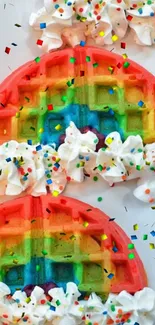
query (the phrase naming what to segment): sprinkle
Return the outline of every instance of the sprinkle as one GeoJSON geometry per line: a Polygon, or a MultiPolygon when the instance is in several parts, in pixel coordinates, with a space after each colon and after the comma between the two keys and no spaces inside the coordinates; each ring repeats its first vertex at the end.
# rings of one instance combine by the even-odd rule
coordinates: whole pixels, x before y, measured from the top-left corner
{"type": "Polygon", "coordinates": [[[32,145],[32,140],[28,139],[30,140],[27,140],[28,145],[32,145]]]}
{"type": "Polygon", "coordinates": [[[49,180],[46,180],[46,183],[49,185],[53,183],[51,179],[47,179],[49,180]]]}
{"type": "Polygon", "coordinates": [[[40,23],[40,29],[45,29],[46,27],[46,23],[40,23]]]}
{"type": "Polygon", "coordinates": [[[26,303],[28,303],[32,300],[30,299],[32,298],[28,297],[25,299],[26,303]]]}
{"type": "Polygon", "coordinates": [[[65,102],[67,101],[67,96],[63,95],[61,98],[62,101],[65,102]]]}
{"type": "Polygon", "coordinates": [[[150,249],[155,249],[155,244],[154,243],[150,243],[149,245],[150,249]]]}
{"type": "Polygon", "coordinates": [[[56,127],[55,125],[55,130],[59,131],[63,128],[62,127],[59,123],[56,127]]]}
{"type": "Polygon", "coordinates": [[[122,54],[123,59],[127,59],[128,57],[126,53],[122,54]]]}
{"type": "Polygon", "coordinates": [[[70,56],[70,61],[71,63],[75,63],[76,59],[77,58],[71,57],[70,56]]]}
{"type": "Polygon", "coordinates": [[[112,279],[114,276],[114,274],[110,273],[107,277],[110,279],[112,279]]]}
{"type": "Polygon", "coordinates": [[[10,53],[11,48],[7,47],[5,49],[5,53],[8,54],[10,53]]]}
{"type": "Polygon", "coordinates": [[[40,127],[39,132],[41,135],[44,131],[44,129],[42,128],[41,129],[40,127]]]}
{"type": "Polygon", "coordinates": [[[99,171],[102,171],[103,169],[102,165],[98,165],[97,168],[99,171]]]}
{"type": "Polygon", "coordinates": [[[56,197],[60,194],[59,193],[57,190],[54,190],[52,193],[53,196],[56,197]]]}
{"type": "Polygon", "coordinates": [[[36,63],[39,63],[41,59],[39,58],[41,57],[36,57],[35,60],[36,63]]]}
{"type": "Polygon", "coordinates": [[[83,225],[85,228],[88,227],[89,224],[86,220],[83,224],[83,225]]]}
{"type": "Polygon", "coordinates": [[[49,111],[53,110],[54,109],[52,104],[50,104],[47,106],[49,111]]]}
{"type": "Polygon", "coordinates": [[[140,165],[136,165],[136,170],[140,171],[141,170],[141,166],[140,165]]]}
{"type": "Polygon", "coordinates": [[[154,210],[155,210],[155,206],[152,206],[151,209],[154,210]]]}
{"type": "Polygon", "coordinates": [[[114,253],[118,252],[118,249],[115,245],[112,249],[114,253]]]}
{"type": "Polygon", "coordinates": [[[115,220],[115,218],[110,218],[109,221],[110,222],[115,220]]]}
{"type": "Polygon", "coordinates": [[[143,13],[143,9],[141,8],[138,9],[139,14],[142,14],[143,13]]]}
{"type": "Polygon", "coordinates": [[[98,177],[96,176],[94,176],[93,179],[95,182],[98,181],[98,177]]]}
{"type": "Polygon", "coordinates": [[[84,71],[80,71],[80,77],[84,76],[85,72],[84,71]]]}
{"type": "Polygon", "coordinates": [[[150,15],[152,18],[154,16],[154,12],[151,12],[150,15]]]}
{"type": "Polygon", "coordinates": [[[148,239],[148,235],[146,234],[143,235],[143,240],[147,240],[148,239]]]}
{"type": "Polygon", "coordinates": [[[86,42],[81,40],[80,42],[80,46],[84,47],[86,43],[86,42]]]}
{"type": "Polygon", "coordinates": [[[128,21],[131,21],[133,18],[133,16],[129,15],[126,17],[128,21]]]}
{"type": "Polygon", "coordinates": [[[101,202],[103,200],[102,197],[98,197],[97,201],[98,199],[98,202],[101,202]]]}
{"type": "Polygon", "coordinates": [[[154,237],[155,237],[155,231],[154,230],[149,233],[154,237]]]}
{"type": "Polygon", "coordinates": [[[119,62],[117,65],[117,69],[118,67],[120,69],[122,66],[123,65],[119,62]]]}
{"type": "Polygon", "coordinates": [[[128,253],[128,258],[130,259],[134,259],[135,257],[134,253],[130,253],[129,255],[128,253]]]}
{"type": "Polygon", "coordinates": [[[101,236],[101,240],[105,240],[109,237],[105,234],[102,234],[101,236]]]}
{"type": "Polygon", "coordinates": [[[104,31],[100,31],[99,34],[99,36],[103,37],[104,35],[105,37],[105,32],[104,31]]]}
{"type": "Polygon", "coordinates": [[[139,228],[138,224],[137,224],[133,225],[134,232],[135,231],[139,229],[139,228]]]}
{"type": "Polygon", "coordinates": [[[60,306],[61,304],[59,300],[57,300],[56,303],[57,306],[60,306]]]}
{"type": "Polygon", "coordinates": [[[91,60],[90,56],[86,56],[86,62],[90,62],[91,60]]]}
{"type": "Polygon", "coordinates": [[[144,103],[141,99],[138,103],[138,106],[143,107],[144,103]]]}
{"type": "Polygon", "coordinates": [[[18,260],[16,259],[14,259],[13,262],[14,264],[18,264],[18,260]]]}
{"type": "Polygon", "coordinates": [[[42,150],[42,149],[41,145],[37,145],[39,146],[36,146],[36,151],[38,151],[42,150]]]}
{"type": "Polygon", "coordinates": [[[8,162],[12,161],[11,160],[10,156],[9,158],[6,158],[7,163],[8,162]]]}
{"type": "Polygon", "coordinates": [[[16,47],[18,45],[16,43],[12,43],[10,44],[16,47]]]}
{"type": "Polygon", "coordinates": [[[114,92],[113,88],[110,88],[108,91],[109,94],[114,94],[114,92]]]}
{"type": "Polygon", "coordinates": [[[106,139],[106,141],[109,145],[110,144],[113,142],[113,138],[110,137],[106,139]]]}
{"type": "Polygon", "coordinates": [[[75,235],[71,235],[73,236],[70,236],[71,241],[72,240],[76,240],[76,236],[75,235]]]}
{"type": "Polygon", "coordinates": [[[134,244],[133,243],[129,243],[128,245],[128,249],[134,249],[134,244]]]}
{"type": "Polygon", "coordinates": [[[51,213],[51,210],[47,208],[46,207],[46,211],[49,213],[51,213]]]}
{"type": "Polygon", "coordinates": [[[17,24],[13,25],[19,28],[21,27],[21,25],[16,23],[17,24]]]}
{"type": "Polygon", "coordinates": [[[36,43],[38,45],[42,46],[43,42],[43,40],[39,39],[38,39],[36,43]]]}
{"type": "Polygon", "coordinates": [[[118,36],[116,35],[114,35],[111,37],[113,42],[117,41],[118,40],[118,36]]]}
{"type": "Polygon", "coordinates": [[[137,240],[137,236],[135,235],[131,235],[131,240],[137,240]]]}
{"type": "Polygon", "coordinates": [[[123,68],[127,68],[131,65],[130,64],[127,60],[126,62],[124,62],[123,66],[125,67],[123,68]]]}
{"type": "Polygon", "coordinates": [[[114,312],[115,312],[115,305],[112,304],[111,307],[111,311],[114,312]]]}
{"type": "Polygon", "coordinates": [[[108,71],[110,71],[111,75],[114,71],[114,67],[113,66],[109,66],[108,69],[108,71]]]}
{"type": "Polygon", "coordinates": [[[121,48],[124,49],[126,48],[126,43],[125,42],[121,42],[121,48]]]}
{"type": "Polygon", "coordinates": [[[48,254],[46,250],[44,249],[43,248],[42,253],[44,256],[48,254]]]}
{"type": "Polygon", "coordinates": [[[56,309],[56,307],[51,305],[50,308],[50,310],[55,311],[56,309]]]}
{"type": "Polygon", "coordinates": [[[98,67],[98,63],[94,63],[93,66],[94,68],[98,67]]]}

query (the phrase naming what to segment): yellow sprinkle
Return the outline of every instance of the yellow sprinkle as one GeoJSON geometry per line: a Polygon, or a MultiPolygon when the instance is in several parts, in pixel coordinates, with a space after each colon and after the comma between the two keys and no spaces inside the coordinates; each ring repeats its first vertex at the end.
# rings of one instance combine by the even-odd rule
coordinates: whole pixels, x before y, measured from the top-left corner
{"type": "Polygon", "coordinates": [[[88,325],[90,323],[89,320],[85,320],[85,325],[88,325]]]}
{"type": "Polygon", "coordinates": [[[4,132],[4,136],[7,132],[5,128],[3,134],[4,132]]]}
{"type": "Polygon", "coordinates": [[[14,259],[13,262],[14,264],[18,264],[18,260],[16,259],[14,259]]]}
{"type": "Polygon", "coordinates": [[[125,59],[129,58],[127,57],[129,56],[125,53],[121,56],[125,59]]]}
{"type": "Polygon", "coordinates": [[[60,160],[59,156],[57,159],[56,157],[56,162],[59,162],[60,160]]]}
{"type": "Polygon", "coordinates": [[[17,117],[15,118],[19,118],[20,117],[20,113],[18,111],[15,116],[17,117]]]}
{"type": "Polygon", "coordinates": [[[154,243],[150,243],[150,245],[149,243],[150,249],[155,249],[155,244],[154,243]]]}
{"type": "Polygon", "coordinates": [[[112,38],[113,43],[114,42],[118,40],[118,36],[117,35],[113,35],[112,38]]]}
{"type": "Polygon", "coordinates": [[[106,141],[109,145],[110,144],[113,142],[113,139],[109,137],[110,138],[106,139],[106,141]]]}
{"type": "Polygon", "coordinates": [[[102,234],[101,237],[102,240],[106,240],[108,238],[106,234],[102,234]]]}
{"type": "Polygon", "coordinates": [[[85,163],[84,161],[80,161],[80,167],[82,167],[86,164],[85,163]]]}
{"type": "Polygon", "coordinates": [[[53,196],[56,197],[60,194],[59,193],[57,190],[54,190],[52,193],[53,196]]]}
{"type": "Polygon", "coordinates": [[[26,303],[28,303],[32,300],[30,299],[32,298],[28,297],[25,299],[26,303]]]}
{"type": "Polygon", "coordinates": [[[59,131],[60,129],[61,131],[62,127],[59,123],[56,127],[55,125],[55,130],[59,131]]]}
{"type": "Polygon", "coordinates": [[[83,225],[85,228],[88,227],[89,224],[86,220],[83,224],[83,225]]]}
{"type": "Polygon", "coordinates": [[[99,34],[99,36],[103,37],[105,34],[105,32],[104,31],[100,31],[99,34]]]}
{"type": "Polygon", "coordinates": [[[139,229],[139,228],[138,224],[134,224],[136,225],[133,225],[133,228],[135,231],[139,229]]]}
{"type": "Polygon", "coordinates": [[[43,127],[42,129],[41,127],[39,130],[39,133],[43,133],[44,131],[43,127]]]}
{"type": "Polygon", "coordinates": [[[14,252],[12,251],[8,254],[11,256],[15,255],[14,254],[14,252]]]}
{"type": "Polygon", "coordinates": [[[83,22],[84,22],[88,19],[86,17],[82,17],[79,19],[83,22]]]}
{"type": "Polygon", "coordinates": [[[83,307],[79,307],[79,309],[78,310],[82,312],[84,311],[84,308],[83,307]]]}

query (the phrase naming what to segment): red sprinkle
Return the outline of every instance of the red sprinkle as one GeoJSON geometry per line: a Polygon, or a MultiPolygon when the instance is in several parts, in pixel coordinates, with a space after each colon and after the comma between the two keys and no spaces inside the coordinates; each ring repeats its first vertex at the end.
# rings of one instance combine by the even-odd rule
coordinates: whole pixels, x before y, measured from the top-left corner
{"type": "Polygon", "coordinates": [[[45,304],[46,302],[47,301],[43,299],[39,302],[41,302],[41,304],[45,304]]]}
{"type": "Polygon", "coordinates": [[[2,317],[4,318],[8,318],[8,315],[7,314],[3,314],[2,317]]]}
{"type": "Polygon", "coordinates": [[[36,43],[38,45],[42,46],[43,42],[43,40],[38,39],[36,43]]]}
{"type": "Polygon", "coordinates": [[[79,12],[83,13],[81,12],[83,12],[83,8],[79,8],[79,12]]]}
{"type": "Polygon", "coordinates": [[[69,176],[66,177],[67,181],[71,181],[71,177],[69,176]]]}
{"type": "Polygon", "coordinates": [[[129,15],[125,18],[127,18],[127,20],[131,21],[133,18],[133,16],[129,15]]]}
{"type": "Polygon", "coordinates": [[[49,104],[48,106],[48,110],[53,110],[54,109],[52,104],[49,104]]]}
{"type": "Polygon", "coordinates": [[[126,43],[125,42],[121,42],[121,48],[124,49],[126,48],[126,43]]]}
{"type": "Polygon", "coordinates": [[[79,305],[79,302],[77,301],[75,301],[75,305],[79,305]]]}
{"type": "Polygon", "coordinates": [[[101,18],[100,14],[98,17],[97,15],[97,20],[100,20],[101,18]]]}
{"type": "Polygon", "coordinates": [[[30,168],[26,169],[29,171],[27,172],[32,172],[32,169],[30,168]]]}
{"type": "Polygon", "coordinates": [[[11,49],[8,47],[5,48],[5,53],[8,54],[9,54],[11,49]]]}

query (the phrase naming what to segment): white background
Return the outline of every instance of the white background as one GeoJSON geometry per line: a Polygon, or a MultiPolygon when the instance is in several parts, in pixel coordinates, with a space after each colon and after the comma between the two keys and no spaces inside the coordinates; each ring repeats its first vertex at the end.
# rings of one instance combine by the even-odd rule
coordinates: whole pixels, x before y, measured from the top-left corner
{"type": "MultiPolygon", "coordinates": [[[[95,182],[90,179],[79,185],[75,184],[69,185],[64,194],[70,196],[77,198],[94,206],[99,208],[111,217],[115,217],[117,222],[125,231],[129,236],[136,234],[139,239],[134,242],[138,252],[143,261],[148,276],[149,286],[155,289],[155,250],[151,250],[149,247],[149,243],[155,243],[155,236],[154,238],[150,235],[150,231],[155,230],[155,210],[152,210],[150,206],[141,202],[134,198],[132,192],[136,185],[135,181],[121,184],[111,188],[104,181],[99,181],[95,182]],[[133,228],[134,223],[139,225],[139,230],[134,232],[133,228]],[[148,234],[148,241],[143,241],[143,234],[148,234]],[[100,195],[103,199],[102,202],[98,202],[97,199],[100,195]]],[[[32,31],[28,24],[29,15],[33,11],[35,11],[43,6],[43,0],[0,0],[0,82],[15,69],[29,60],[41,55],[41,50],[37,48],[36,41],[41,35],[37,32],[32,31]],[[11,47],[11,51],[8,56],[5,52],[5,46],[11,47]],[[13,25],[17,23],[23,26],[18,28],[13,25]],[[15,47],[11,46],[12,41],[19,46],[15,47]]],[[[155,75],[155,47],[142,47],[131,43],[131,38],[133,41],[133,36],[131,32],[125,40],[127,46],[125,50],[120,49],[120,42],[115,46],[110,46],[109,49],[121,54],[125,52],[128,54],[129,58],[142,65],[155,75]]]]}

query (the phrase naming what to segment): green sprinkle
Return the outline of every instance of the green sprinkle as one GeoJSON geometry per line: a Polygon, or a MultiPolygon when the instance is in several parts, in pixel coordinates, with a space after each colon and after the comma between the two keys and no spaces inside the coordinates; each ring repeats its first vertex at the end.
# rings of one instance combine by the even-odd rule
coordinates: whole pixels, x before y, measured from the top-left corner
{"type": "Polygon", "coordinates": [[[133,166],[135,164],[132,162],[130,162],[130,166],[133,166]]]}
{"type": "Polygon", "coordinates": [[[106,151],[106,148],[104,147],[100,149],[103,151],[106,151]]]}
{"type": "Polygon", "coordinates": [[[71,63],[75,63],[76,59],[77,58],[71,57],[70,56],[70,61],[71,63]]]}
{"type": "Polygon", "coordinates": [[[68,88],[69,87],[72,85],[71,81],[68,81],[67,84],[68,88]]]}
{"type": "Polygon", "coordinates": [[[42,250],[42,254],[45,255],[47,255],[48,254],[46,250],[44,250],[46,249],[42,250]]]}
{"type": "Polygon", "coordinates": [[[125,67],[123,68],[128,68],[130,64],[127,60],[126,62],[124,62],[123,66],[125,67]]]}
{"type": "Polygon", "coordinates": [[[132,260],[132,259],[136,258],[135,257],[134,253],[130,253],[129,255],[128,253],[128,258],[132,260]]]}
{"type": "Polygon", "coordinates": [[[146,234],[143,235],[143,240],[147,240],[148,239],[148,235],[146,234]]]}
{"type": "Polygon", "coordinates": [[[98,143],[98,139],[95,139],[94,142],[96,145],[98,143]]]}
{"type": "Polygon", "coordinates": [[[98,63],[94,63],[93,66],[94,68],[98,67],[98,63]]]}
{"type": "Polygon", "coordinates": [[[49,162],[48,167],[51,167],[52,165],[52,163],[50,163],[49,162]]]}
{"type": "Polygon", "coordinates": [[[153,167],[150,167],[150,170],[154,171],[155,169],[155,167],[151,166],[153,167]]]}
{"type": "Polygon", "coordinates": [[[63,95],[61,98],[62,101],[65,102],[67,101],[67,96],[63,95]]]}
{"type": "Polygon", "coordinates": [[[77,163],[76,166],[78,169],[80,167],[80,163],[77,163]]]}
{"type": "Polygon", "coordinates": [[[111,311],[115,312],[115,305],[112,304],[111,307],[111,311]]]}
{"type": "Polygon", "coordinates": [[[61,304],[59,300],[57,300],[56,303],[57,306],[60,306],[61,304]]]}
{"type": "Polygon", "coordinates": [[[140,147],[137,151],[139,152],[139,153],[143,151],[140,147]]]}
{"type": "Polygon", "coordinates": [[[151,2],[153,1],[149,0],[147,2],[148,5],[151,5],[153,3],[151,2]]]}
{"type": "Polygon", "coordinates": [[[35,131],[35,128],[31,126],[30,129],[34,131],[35,131]]]}
{"type": "Polygon", "coordinates": [[[141,166],[140,165],[136,165],[136,170],[140,171],[141,170],[141,166]]]}
{"type": "Polygon", "coordinates": [[[41,59],[39,58],[41,57],[36,57],[35,60],[36,63],[39,63],[41,59]]]}
{"type": "Polygon", "coordinates": [[[98,197],[97,201],[98,199],[98,202],[101,202],[102,201],[102,197],[98,197]]]}
{"type": "Polygon", "coordinates": [[[86,62],[90,62],[91,61],[90,56],[86,56],[86,62]]]}
{"type": "Polygon", "coordinates": [[[36,265],[36,270],[37,272],[40,271],[40,265],[36,265]]]}
{"type": "Polygon", "coordinates": [[[134,245],[135,244],[132,243],[128,244],[128,249],[134,249],[134,245]]]}
{"type": "Polygon", "coordinates": [[[94,181],[98,181],[98,177],[96,176],[94,176],[93,179],[94,181]]]}
{"type": "Polygon", "coordinates": [[[99,171],[102,171],[103,169],[102,165],[98,165],[98,167],[97,167],[99,171]]]}

